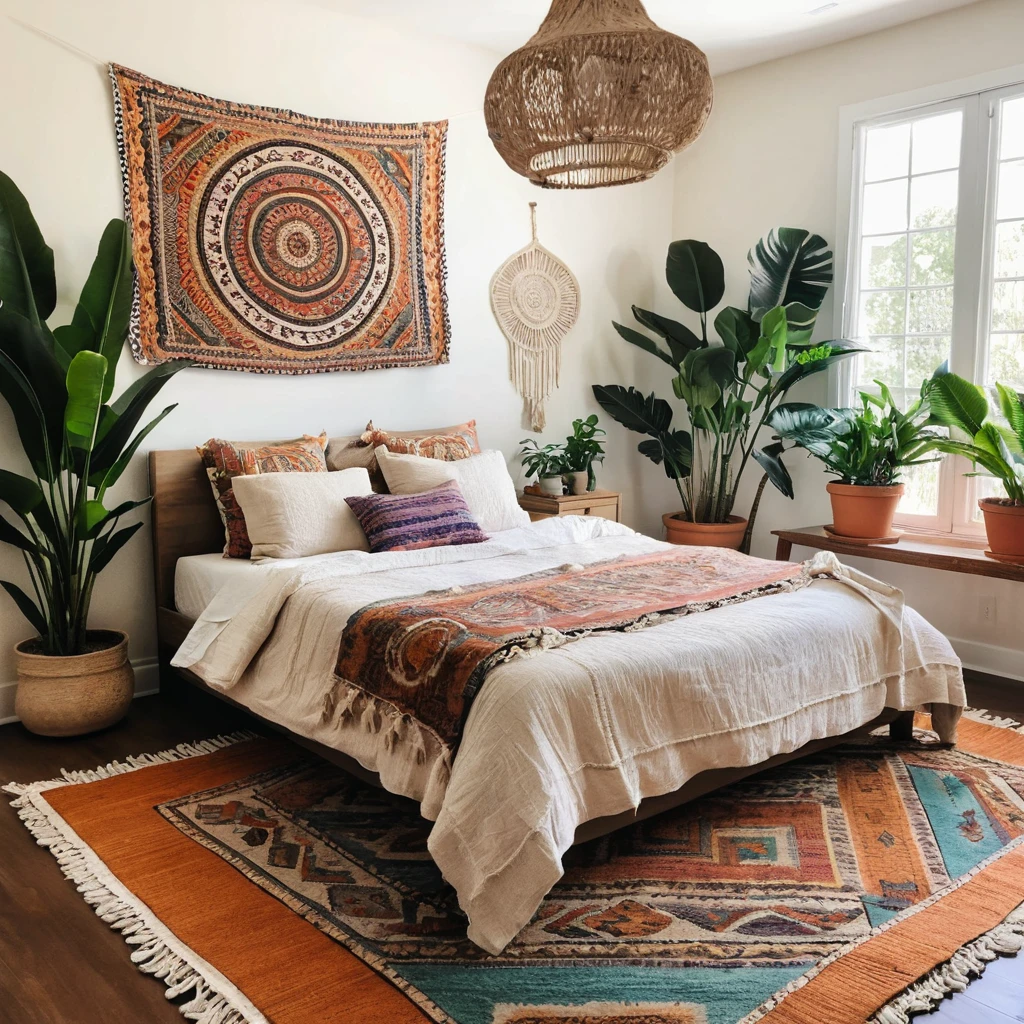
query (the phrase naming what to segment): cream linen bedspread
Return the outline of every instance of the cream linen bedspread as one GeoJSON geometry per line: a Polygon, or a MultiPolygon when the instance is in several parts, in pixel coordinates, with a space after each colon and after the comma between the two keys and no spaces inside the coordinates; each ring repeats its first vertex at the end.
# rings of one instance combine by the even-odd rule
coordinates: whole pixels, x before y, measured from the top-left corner
{"type": "MultiPolygon", "coordinates": [[[[547,568],[657,550],[662,544],[606,520],[563,517],[498,534],[485,544],[383,554],[348,552],[268,565],[252,578],[224,586],[173,659],[264,718],[351,755],[379,775],[386,789],[419,800],[424,817],[435,821],[428,847],[469,917],[469,937],[489,952],[499,952],[529,920],[562,871],[561,860],[581,822],[637,807],[642,799],[674,791],[705,769],[752,765],[811,741],[857,729],[888,707],[906,709],[933,703],[962,707],[965,702],[961,665],[946,639],[904,604],[901,592],[820,554],[812,565],[839,578],[820,579],[803,589],[671,620],[637,632],[605,632],[498,666],[473,704],[455,763],[449,767],[436,743],[385,742],[391,738],[322,716],[323,699],[331,684],[341,632],[351,613],[373,601],[472,583],[507,579],[547,568]]],[[[938,719],[946,740],[955,738],[956,712],[938,719]]]]}

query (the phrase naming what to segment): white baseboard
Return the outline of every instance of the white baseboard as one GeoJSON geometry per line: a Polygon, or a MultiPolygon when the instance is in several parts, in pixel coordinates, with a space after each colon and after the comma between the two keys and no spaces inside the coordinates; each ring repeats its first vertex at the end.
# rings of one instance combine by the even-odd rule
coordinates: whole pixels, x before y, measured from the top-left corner
{"type": "MultiPolygon", "coordinates": [[[[131,661],[135,674],[135,697],[151,695],[159,692],[159,666],[156,657],[131,661]]],[[[0,684],[0,726],[18,721],[14,710],[17,681],[0,684]]]]}
{"type": "Polygon", "coordinates": [[[950,643],[966,668],[1011,679],[1024,681],[1024,651],[968,640],[949,637],[950,643]]]}

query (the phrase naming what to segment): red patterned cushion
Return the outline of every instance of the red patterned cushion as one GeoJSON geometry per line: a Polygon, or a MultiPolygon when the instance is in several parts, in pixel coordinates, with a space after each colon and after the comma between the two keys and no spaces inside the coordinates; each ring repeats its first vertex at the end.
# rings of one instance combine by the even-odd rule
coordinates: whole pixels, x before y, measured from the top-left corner
{"type": "Polygon", "coordinates": [[[307,435],[295,440],[269,445],[248,445],[213,439],[196,448],[207,471],[213,492],[225,529],[224,557],[249,558],[252,546],[246,528],[243,512],[234,495],[232,481],[235,476],[279,472],[327,472],[324,450],[328,439],[325,431],[319,437],[307,435]]]}

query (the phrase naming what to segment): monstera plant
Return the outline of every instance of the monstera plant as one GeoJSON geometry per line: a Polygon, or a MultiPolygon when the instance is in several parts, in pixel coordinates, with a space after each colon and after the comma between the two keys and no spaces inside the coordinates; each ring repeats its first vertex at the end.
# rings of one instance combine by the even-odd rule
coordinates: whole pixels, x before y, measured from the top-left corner
{"type": "Polygon", "coordinates": [[[175,407],[171,405],[138,430],[146,408],[170,377],[188,363],[165,363],[142,376],[115,398],[115,367],[128,330],[132,301],[132,262],[128,232],[123,220],[109,222],[70,323],[51,330],[47,322],[56,305],[54,259],[24,197],[10,178],[0,172],[0,392],[11,408],[29,472],[0,470],[0,496],[17,523],[0,514],[0,540],[22,555],[29,590],[7,579],[0,583],[37,635],[17,646],[19,685],[15,708],[29,729],[63,736],[107,725],[122,715],[131,696],[131,669],[127,661],[127,637],[119,631],[89,631],[88,618],[96,578],[141,527],[140,521],[123,527],[122,519],[150,498],[110,503],[109,495],[147,434],[175,407]]]}
{"type": "Polygon", "coordinates": [[[761,495],[768,481],[790,498],[794,485],[782,460],[783,446],[778,442],[758,447],[759,432],[778,409],[787,407],[786,398],[793,385],[860,351],[845,341],[812,342],[816,317],[833,279],[833,257],[825,239],[804,229],[782,227],[773,231],[748,253],[750,283],[747,307],[724,306],[712,320],[717,339],[709,336],[709,319],[725,295],[725,273],[721,258],[705,241],[680,240],[670,244],[666,266],[667,283],[682,305],[698,315],[698,329],[634,305],[633,317],[649,334],[615,322],[615,330],[627,341],[671,366],[673,393],[686,409],[688,426],[674,426],[674,409],[667,400],[619,385],[594,385],[598,404],[627,429],[646,435],[637,450],[663,468],[677,488],[683,509],[663,516],[669,539],[679,543],[724,545],[748,550],[761,495]],[[748,518],[732,515],[739,485],[751,458],[765,470],[748,518]]]}

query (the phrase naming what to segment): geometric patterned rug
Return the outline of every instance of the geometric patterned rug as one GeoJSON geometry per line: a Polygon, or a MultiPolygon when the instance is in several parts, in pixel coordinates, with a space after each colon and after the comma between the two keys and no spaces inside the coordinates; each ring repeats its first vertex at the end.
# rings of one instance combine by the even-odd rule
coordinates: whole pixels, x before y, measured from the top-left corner
{"type": "Polygon", "coordinates": [[[697,1024],[754,1020],[759,1006],[810,971],[951,886],[1024,835],[1024,767],[995,763],[965,752],[875,738],[770,770],[680,808],[569,851],[565,873],[530,923],[500,956],[489,956],[465,938],[466,920],[426,849],[430,824],[419,816],[414,803],[375,789],[321,760],[304,760],[170,801],[157,808],[168,820],[391,978],[436,1021],[463,1024],[537,1024],[550,1021],[697,1024]]]}
{"type": "Polygon", "coordinates": [[[125,934],[137,967],[162,979],[188,1016],[208,1024],[389,1024],[426,1018],[446,1024],[858,1024],[871,1020],[900,1024],[965,984],[997,954],[1017,952],[1024,923],[1024,731],[964,718],[955,751],[929,744],[930,732],[904,744],[873,738],[785,765],[568,852],[563,876],[531,922],[498,957],[470,944],[453,894],[426,853],[428,827],[412,803],[374,789],[279,739],[223,738],[42,783],[6,786],[26,824],[105,921],[125,934]],[[365,965],[394,984],[382,986],[365,965]]]}

